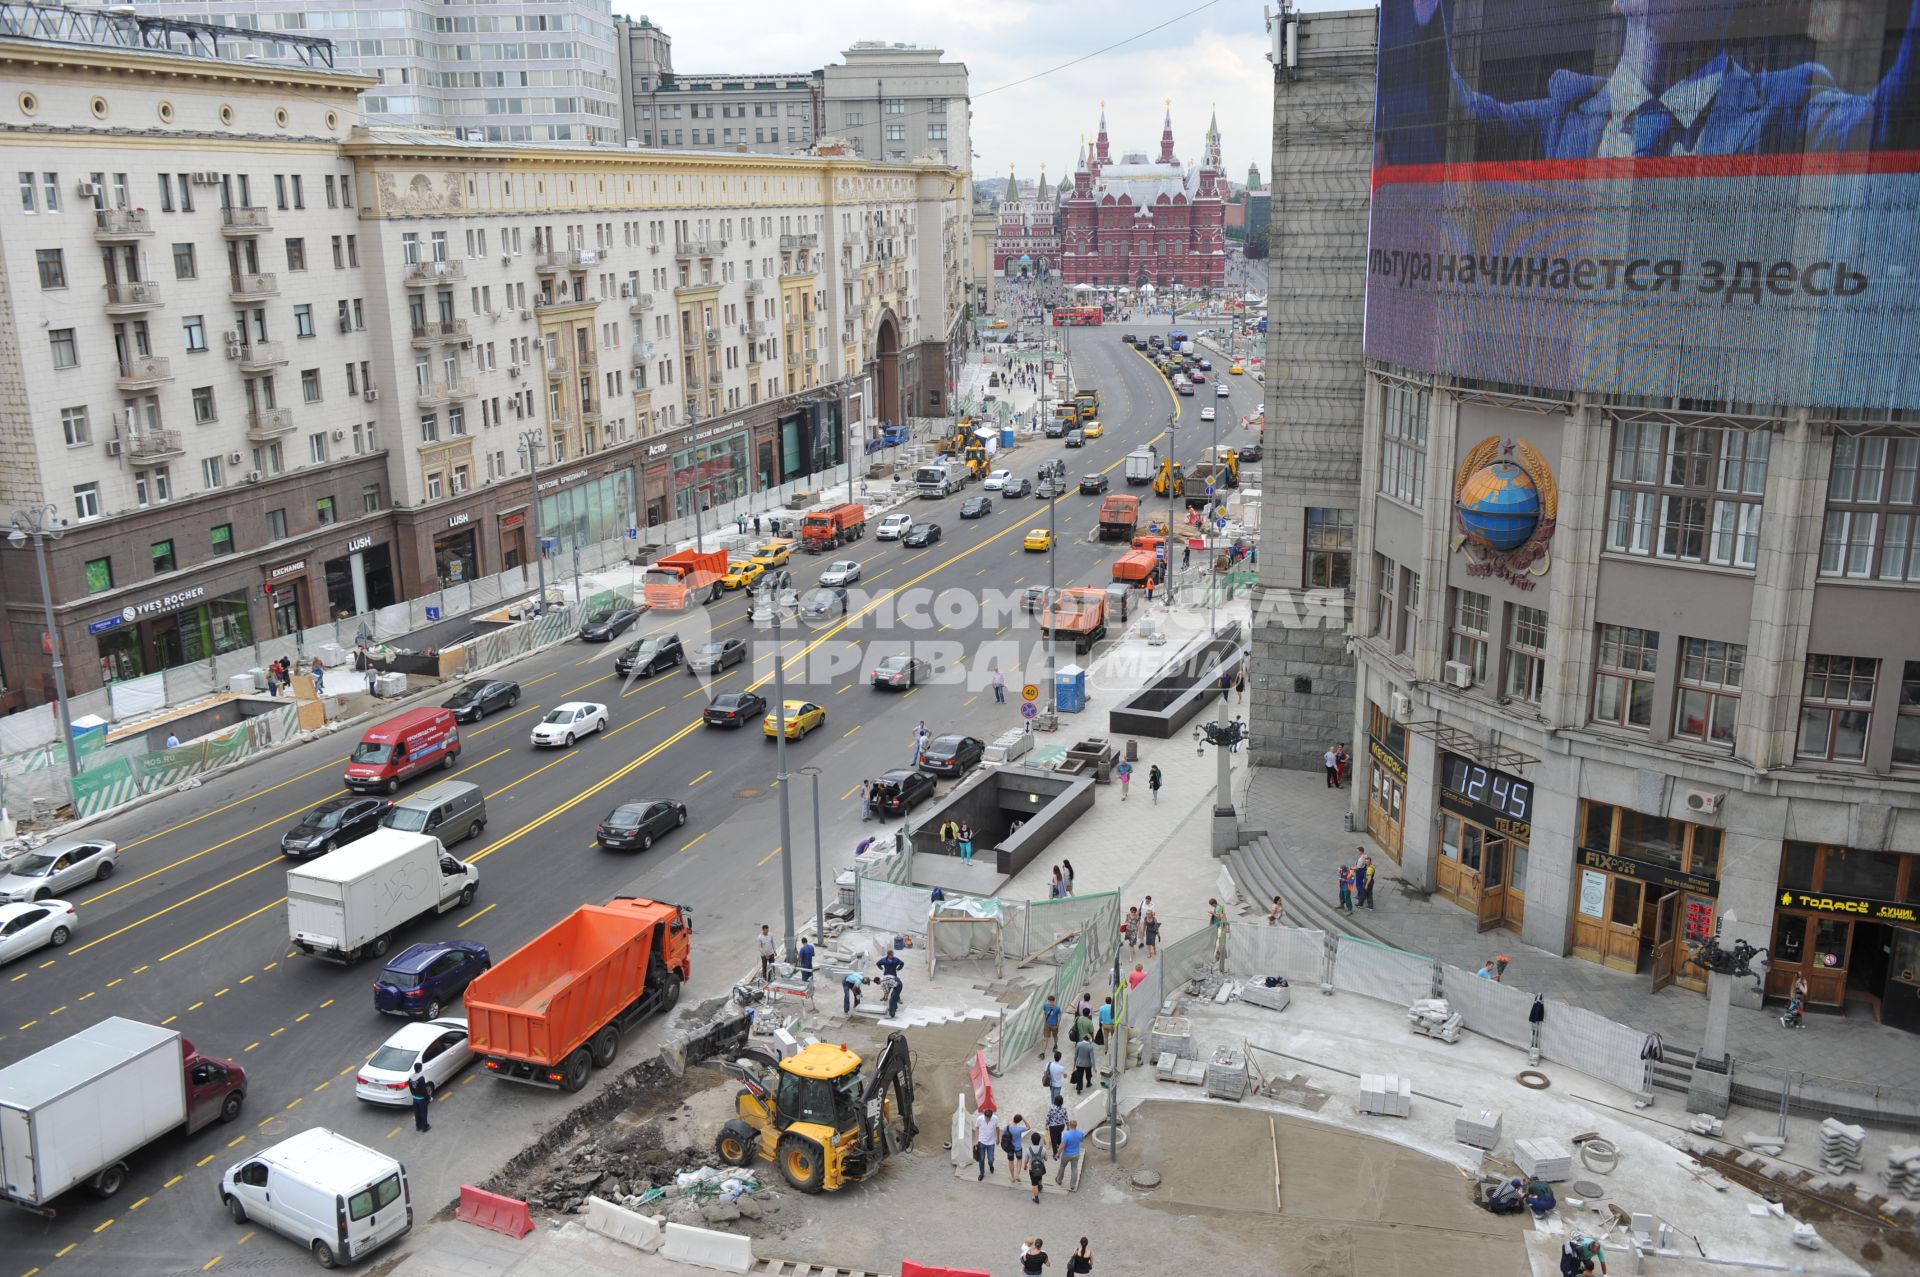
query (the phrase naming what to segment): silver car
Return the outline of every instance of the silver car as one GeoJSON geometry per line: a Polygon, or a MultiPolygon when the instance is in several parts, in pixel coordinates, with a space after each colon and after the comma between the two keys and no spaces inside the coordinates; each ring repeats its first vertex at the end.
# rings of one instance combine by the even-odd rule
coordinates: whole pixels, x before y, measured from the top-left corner
{"type": "Polygon", "coordinates": [[[118,845],[112,841],[68,839],[48,843],[19,857],[0,880],[0,902],[9,903],[35,901],[66,894],[67,889],[94,880],[107,880],[115,870],[119,851],[118,845]]]}

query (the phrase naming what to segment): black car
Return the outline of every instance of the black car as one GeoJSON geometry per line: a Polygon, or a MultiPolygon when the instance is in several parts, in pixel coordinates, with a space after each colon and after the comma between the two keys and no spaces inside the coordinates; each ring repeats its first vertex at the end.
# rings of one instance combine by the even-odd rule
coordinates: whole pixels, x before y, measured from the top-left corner
{"type": "Polygon", "coordinates": [[[632,608],[623,607],[602,610],[590,615],[581,626],[579,636],[583,641],[606,642],[616,638],[634,625],[639,618],[639,612],[632,608]]]}
{"type": "Polygon", "coordinates": [[[1213,365],[1209,359],[1205,358],[1201,358],[1197,361],[1199,370],[1209,372],[1213,371],[1213,365]]]}
{"type": "Polygon", "coordinates": [[[901,540],[904,546],[917,548],[929,546],[940,540],[942,535],[940,525],[933,523],[915,523],[901,540]]]}
{"type": "Polygon", "coordinates": [[[875,667],[870,676],[870,685],[877,687],[911,688],[930,676],[930,666],[925,660],[901,654],[884,657],[875,667]]]}
{"type": "Polygon", "coordinates": [[[920,802],[935,795],[936,779],[925,772],[909,769],[895,769],[882,774],[870,783],[870,803],[875,810],[887,815],[903,815],[920,802]]]}
{"type": "Polygon", "coordinates": [[[350,795],[331,799],[308,811],[301,821],[282,836],[280,847],[283,856],[300,859],[324,854],[377,829],[392,805],[389,798],[350,795]]]}
{"type": "Polygon", "coordinates": [[[604,849],[626,850],[631,849],[648,850],[657,838],[685,824],[688,810],[682,802],[664,799],[627,801],[619,805],[600,822],[596,830],[596,842],[604,849]]]}
{"type": "Polygon", "coordinates": [[[1001,489],[1002,497],[1008,499],[1014,499],[1026,497],[1032,493],[1033,487],[1031,482],[1023,478],[1015,478],[1007,479],[1001,489]]]}
{"type": "Polygon", "coordinates": [[[753,590],[766,598],[776,598],[779,593],[792,589],[792,571],[784,567],[766,569],[754,583],[753,590]]]}
{"type": "Polygon", "coordinates": [[[1128,333],[1123,333],[1121,339],[1123,343],[1129,346],[1134,346],[1138,345],[1138,339],[1134,334],[1128,333]]]}
{"type": "Polygon", "coordinates": [[[801,600],[799,610],[802,616],[809,618],[822,618],[837,614],[845,614],[849,605],[848,591],[844,587],[822,586],[808,592],[801,600]]]}
{"type": "Polygon", "coordinates": [[[1102,473],[1085,474],[1079,479],[1078,489],[1079,493],[1085,495],[1095,495],[1107,492],[1110,486],[1108,476],[1102,473]]]}
{"type": "Polygon", "coordinates": [[[940,776],[953,777],[960,776],[983,760],[985,743],[977,738],[955,734],[936,736],[921,753],[920,768],[940,776]]]}
{"type": "Polygon", "coordinates": [[[1083,432],[1077,428],[1067,433],[1065,437],[1065,446],[1069,448],[1078,448],[1084,446],[1085,440],[1083,432]]]}
{"type": "Polygon", "coordinates": [[[1154,349],[1159,349],[1164,345],[1162,337],[1156,333],[1148,337],[1148,347],[1154,349]]]}
{"type": "Polygon", "coordinates": [[[637,674],[642,677],[648,677],[660,671],[677,667],[685,658],[685,653],[678,635],[669,633],[651,636],[628,645],[616,658],[614,664],[616,672],[622,675],[637,674]]]}
{"type": "Polygon", "coordinates": [[[959,517],[963,520],[973,519],[985,517],[991,513],[993,508],[991,499],[983,495],[977,495],[964,500],[959,509],[959,517]]]}
{"type": "Polygon", "coordinates": [[[1240,463],[1259,462],[1263,460],[1263,445],[1257,443],[1252,445],[1237,449],[1237,459],[1240,463]]]}
{"type": "Polygon", "coordinates": [[[707,726],[738,727],[761,720],[766,712],[767,702],[760,694],[748,691],[724,693],[713,700],[703,712],[703,721],[707,726]]]}
{"type": "Polygon", "coordinates": [[[520,685],[510,680],[488,680],[465,684],[441,706],[452,711],[457,722],[479,721],[486,713],[513,707],[520,697],[520,685]]]}
{"type": "Polygon", "coordinates": [[[716,674],[733,665],[743,663],[747,655],[747,646],[745,640],[738,638],[709,641],[688,657],[687,669],[690,674],[708,673],[716,674]]]}
{"type": "Polygon", "coordinates": [[[1044,430],[1045,438],[1061,438],[1065,436],[1068,428],[1066,422],[1061,419],[1055,419],[1046,423],[1044,430]]]}

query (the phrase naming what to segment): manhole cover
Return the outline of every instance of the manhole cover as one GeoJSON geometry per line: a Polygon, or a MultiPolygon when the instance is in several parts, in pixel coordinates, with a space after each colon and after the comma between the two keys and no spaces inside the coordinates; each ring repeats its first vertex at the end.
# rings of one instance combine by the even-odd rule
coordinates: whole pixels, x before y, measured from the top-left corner
{"type": "Polygon", "coordinates": [[[1161,1177],[1155,1172],[1143,1169],[1135,1172],[1131,1178],[1131,1182],[1134,1187],[1145,1189],[1157,1188],[1161,1182],[1161,1177]]]}
{"type": "Polygon", "coordinates": [[[1582,1198],[1591,1199],[1600,1197],[1604,1191],[1600,1185],[1594,1182],[1582,1180],[1573,1183],[1571,1187],[1574,1193],[1582,1198]]]}
{"type": "Polygon", "coordinates": [[[763,790],[757,787],[748,787],[737,791],[740,798],[751,798],[756,797],[762,794],[763,790]]]}

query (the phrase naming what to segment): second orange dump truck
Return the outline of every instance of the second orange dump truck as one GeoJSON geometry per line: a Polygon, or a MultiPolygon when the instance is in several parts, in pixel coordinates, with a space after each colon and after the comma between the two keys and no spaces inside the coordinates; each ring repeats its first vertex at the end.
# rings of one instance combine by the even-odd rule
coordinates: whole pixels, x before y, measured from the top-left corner
{"type": "Polygon", "coordinates": [[[586,1085],[591,1069],[612,1063],[623,1035],[648,1014],[673,1008],[690,973],[691,920],[684,907],[635,897],[619,897],[605,905],[585,905],[482,974],[468,988],[465,995],[471,1047],[494,1077],[576,1093],[586,1085]]]}
{"type": "Polygon", "coordinates": [[[1116,493],[1107,496],[1103,502],[1098,515],[1099,535],[1101,540],[1130,541],[1135,534],[1140,503],[1139,497],[1133,495],[1116,493]]]}
{"type": "Polygon", "coordinates": [[[721,579],[727,571],[727,556],[724,551],[702,552],[691,550],[679,550],[648,565],[642,576],[644,599],[650,610],[685,610],[693,601],[711,603],[720,597],[722,590],[721,579]]]}
{"type": "Polygon", "coordinates": [[[1041,632],[1044,638],[1055,634],[1073,641],[1075,653],[1086,654],[1106,632],[1107,595],[1103,587],[1076,587],[1061,591],[1050,606],[1042,613],[1041,632]]]}
{"type": "Polygon", "coordinates": [[[849,502],[803,516],[801,527],[802,547],[810,552],[819,553],[857,540],[865,534],[866,512],[863,505],[849,502]]]}

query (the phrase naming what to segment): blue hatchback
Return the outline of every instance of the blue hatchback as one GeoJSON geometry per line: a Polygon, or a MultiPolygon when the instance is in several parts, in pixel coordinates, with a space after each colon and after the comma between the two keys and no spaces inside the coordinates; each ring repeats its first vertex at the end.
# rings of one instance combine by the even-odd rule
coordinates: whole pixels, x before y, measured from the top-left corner
{"type": "Polygon", "coordinates": [[[444,1005],[459,997],[470,983],[492,964],[486,947],[468,941],[439,941],[414,944],[390,960],[373,985],[376,1010],[386,1013],[428,1019],[440,1017],[444,1005]]]}

